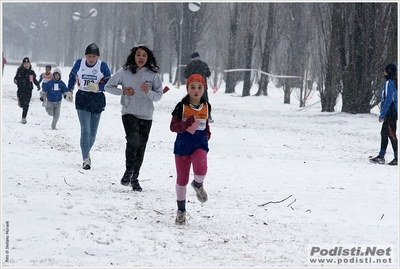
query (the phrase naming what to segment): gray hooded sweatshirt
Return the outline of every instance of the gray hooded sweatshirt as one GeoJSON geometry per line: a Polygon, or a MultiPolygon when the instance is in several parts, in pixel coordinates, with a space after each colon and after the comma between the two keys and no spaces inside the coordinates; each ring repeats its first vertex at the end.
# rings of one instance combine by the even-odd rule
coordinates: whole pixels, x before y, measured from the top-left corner
{"type": "Polygon", "coordinates": [[[140,119],[148,120],[152,120],[154,110],[154,106],[153,102],[159,101],[162,98],[163,92],[161,79],[159,74],[152,71],[145,67],[143,67],[134,74],[128,69],[120,69],[110,78],[105,87],[105,91],[115,95],[121,95],[122,115],[131,114],[140,119]],[[123,95],[123,89],[124,89],[129,87],[133,88],[134,96],[129,96],[123,95]],[[141,89],[141,85],[143,82],[147,83],[149,87],[149,91],[146,95],[141,89]]]}

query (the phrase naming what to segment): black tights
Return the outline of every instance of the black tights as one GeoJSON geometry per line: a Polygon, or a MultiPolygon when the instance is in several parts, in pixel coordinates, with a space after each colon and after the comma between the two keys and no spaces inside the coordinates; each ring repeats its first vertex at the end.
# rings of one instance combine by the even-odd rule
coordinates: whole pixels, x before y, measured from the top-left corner
{"type": "Polygon", "coordinates": [[[397,121],[397,117],[388,117],[384,119],[384,120],[381,131],[381,153],[386,152],[389,140],[390,139],[394,153],[397,153],[398,147],[397,142],[396,131],[397,121]]]}
{"type": "Polygon", "coordinates": [[[17,93],[18,101],[19,101],[19,105],[22,109],[22,118],[26,118],[28,113],[29,105],[31,100],[32,94],[21,94],[17,93]]]}
{"type": "Polygon", "coordinates": [[[150,131],[152,124],[152,120],[146,120],[140,119],[130,114],[127,114],[122,116],[123,125],[125,130],[127,144],[126,142],[125,158],[126,156],[126,170],[134,170],[133,176],[134,180],[138,178],[141,166],[143,162],[146,147],[150,131]]]}

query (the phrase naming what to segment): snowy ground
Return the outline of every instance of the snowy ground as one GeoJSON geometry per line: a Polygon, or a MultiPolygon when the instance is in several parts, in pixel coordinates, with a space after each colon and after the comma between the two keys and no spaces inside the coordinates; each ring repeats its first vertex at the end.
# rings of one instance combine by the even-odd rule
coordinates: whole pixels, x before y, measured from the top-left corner
{"type": "MultiPolygon", "coordinates": [[[[320,103],[301,110],[294,96],[290,105],[283,104],[282,91],[269,84],[270,96],[241,98],[241,83],[237,88],[237,94],[225,94],[222,87],[216,94],[210,93],[214,122],[211,127],[210,151],[208,157],[209,168],[205,184],[210,200],[202,206],[189,185],[187,209],[191,217],[187,226],[177,226],[174,222],[176,212],[174,156],[172,152],[175,135],[168,129],[174,105],[185,95],[185,89],[169,85],[171,89],[155,106],[154,120],[140,177],[143,192],[136,193],[118,183],[124,171],[125,138],[120,113],[119,97],[107,93],[107,108],[102,114],[96,142],[92,151],[92,170],[82,170],[79,143],[80,129],[74,104],[63,101],[58,130],[51,130],[51,117],[47,115],[39,100],[39,92],[34,91],[26,125],[20,124],[21,110],[17,105],[16,86],[11,82],[18,66],[6,66],[2,84],[2,148],[2,236],[1,255],[3,267],[272,267],[313,267],[330,266],[325,263],[310,264],[310,247],[315,246],[333,248],[343,246],[358,247],[373,246],[392,247],[391,260],[386,263],[346,263],[338,266],[385,267],[398,267],[398,234],[399,222],[398,167],[370,164],[367,157],[377,155],[380,142],[380,128],[375,109],[372,114],[321,113],[320,103]]],[[[62,68],[63,81],[67,82],[70,68],[62,68]]],[[[318,102],[317,93],[307,101],[311,104],[318,102]]],[[[393,158],[393,152],[389,144],[387,162],[393,158]]],[[[37,74],[44,71],[34,67],[37,74]]]]}

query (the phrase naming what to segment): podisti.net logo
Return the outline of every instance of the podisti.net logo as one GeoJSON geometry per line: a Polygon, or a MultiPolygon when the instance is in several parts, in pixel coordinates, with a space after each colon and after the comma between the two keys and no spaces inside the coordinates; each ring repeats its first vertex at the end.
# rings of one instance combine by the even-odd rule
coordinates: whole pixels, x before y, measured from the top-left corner
{"type": "Polygon", "coordinates": [[[330,265],[334,266],[343,265],[374,266],[379,266],[383,265],[392,266],[396,263],[394,255],[395,251],[393,246],[374,245],[344,245],[338,246],[326,245],[322,246],[318,245],[308,245],[308,263],[316,265],[330,265]]]}

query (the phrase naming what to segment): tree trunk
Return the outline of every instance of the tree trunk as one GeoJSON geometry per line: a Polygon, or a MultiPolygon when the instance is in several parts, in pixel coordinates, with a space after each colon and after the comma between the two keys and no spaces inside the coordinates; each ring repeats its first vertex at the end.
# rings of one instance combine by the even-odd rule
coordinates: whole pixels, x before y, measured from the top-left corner
{"type": "MultiPolygon", "coordinates": [[[[246,3],[246,9],[249,10],[247,25],[247,30],[246,39],[247,41],[245,55],[245,68],[247,69],[251,69],[252,67],[253,48],[254,36],[254,28],[253,26],[254,14],[253,10],[254,4],[251,3],[249,4],[246,3]]],[[[250,90],[252,85],[251,78],[252,72],[250,71],[246,71],[244,75],[244,81],[242,93],[242,97],[249,96],[250,94],[250,90]]]]}
{"type": "MultiPolygon", "coordinates": [[[[233,7],[233,13],[231,13],[230,18],[230,22],[229,43],[228,54],[229,56],[227,69],[234,69],[235,67],[236,50],[237,36],[238,21],[239,11],[239,3],[232,3],[233,7]]],[[[227,72],[226,77],[226,86],[225,93],[233,93],[235,92],[236,80],[236,73],[234,72],[227,72]]]]}
{"type": "MultiPolygon", "coordinates": [[[[166,73],[167,70],[163,70],[164,64],[164,57],[163,57],[161,44],[164,44],[163,40],[164,36],[163,33],[163,29],[161,28],[162,24],[160,23],[161,19],[157,17],[159,5],[158,3],[153,3],[150,5],[152,5],[154,17],[151,26],[152,26],[154,42],[153,43],[153,52],[157,61],[157,64],[160,68],[160,73],[166,73]]],[[[162,82],[163,80],[163,76],[161,76],[162,82]]]]}
{"type": "Polygon", "coordinates": [[[387,62],[389,63],[398,59],[398,41],[397,43],[398,37],[398,8],[397,3],[391,3],[389,4],[391,9],[388,21],[389,30],[388,35],[388,47],[387,62]]]}
{"type": "Polygon", "coordinates": [[[320,92],[321,96],[321,100],[322,112],[334,112],[334,107],[335,107],[338,94],[340,93],[342,88],[341,84],[342,72],[343,65],[346,64],[342,60],[341,49],[340,49],[343,44],[343,36],[345,27],[342,23],[343,12],[342,12],[344,8],[339,4],[333,4],[332,9],[331,35],[327,58],[327,62],[326,66],[327,70],[325,80],[325,86],[320,92]]]}
{"type": "Polygon", "coordinates": [[[301,92],[300,97],[300,107],[305,107],[308,95],[307,91],[308,87],[308,76],[309,66],[310,52],[308,52],[307,55],[307,59],[305,67],[305,75],[303,80],[301,84],[301,87],[300,92],[301,92]]]}
{"type": "MultiPolygon", "coordinates": [[[[74,63],[76,59],[75,60],[76,41],[77,25],[77,21],[73,20],[71,24],[70,25],[70,39],[68,43],[68,51],[65,63],[68,66],[73,66],[74,63]]],[[[77,10],[76,7],[77,4],[73,3],[75,4],[71,4],[70,9],[70,13],[72,14],[77,10]]]]}
{"type": "MultiPolygon", "coordinates": [[[[287,78],[285,79],[284,90],[284,104],[290,104],[290,101],[292,89],[291,84],[292,84],[292,80],[291,78],[287,78]]],[[[292,51],[293,49],[292,42],[289,36],[287,36],[289,40],[288,51],[287,74],[289,77],[292,73],[292,51]]]]}
{"type": "MultiPolygon", "coordinates": [[[[268,7],[268,15],[267,22],[268,20],[267,28],[268,26],[267,31],[264,42],[264,46],[263,51],[261,55],[262,59],[261,70],[268,73],[270,58],[270,51],[271,41],[273,37],[273,30],[275,18],[275,5],[274,3],[270,3],[268,7]]],[[[260,79],[258,93],[257,91],[256,96],[263,95],[268,96],[268,87],[269,77],[263,74],[261,74],[261,78],[260,79]]]]}
{"type": "Polygon", "coordinates": [[[349,35],[348,62],[343,79],[343,104],[342,111],[349,113],[370,113],[371,108],[375,105],[374,100],[376,91],[379,91],[382,86],[379,82],[383,76],[383,69],[385,64],[386,56],[385,49],[388,45],[388,26],[387,18],[390,13],[390,8],[389,4],[366,3],[356,3],[351,6],[351,16],[345,16],[353,19],[347,23],[352,27],[349,35]]]}

